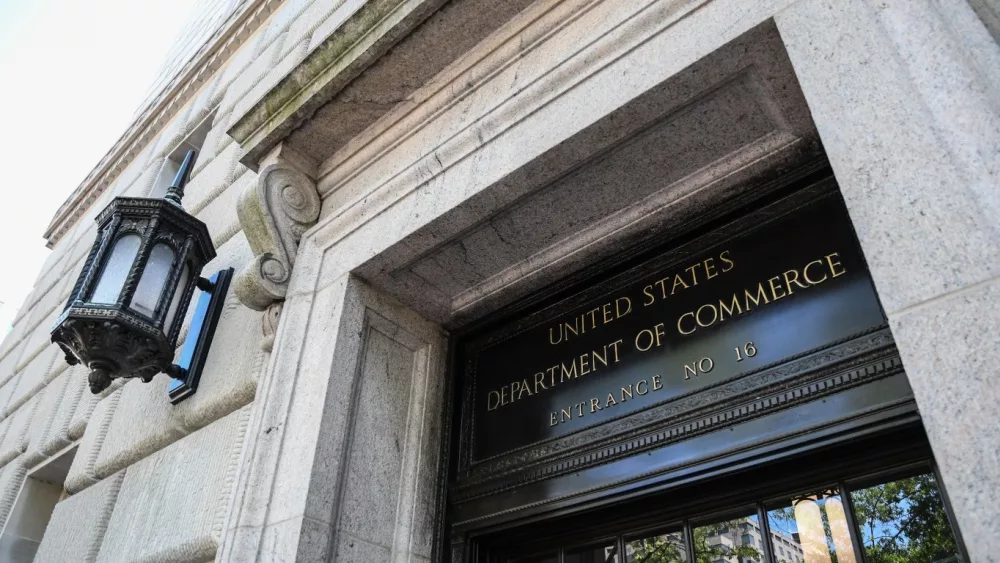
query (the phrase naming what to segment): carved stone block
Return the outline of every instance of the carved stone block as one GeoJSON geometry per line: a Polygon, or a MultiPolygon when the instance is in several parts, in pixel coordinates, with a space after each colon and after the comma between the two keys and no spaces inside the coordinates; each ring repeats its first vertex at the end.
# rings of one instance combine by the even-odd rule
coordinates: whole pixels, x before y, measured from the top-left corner
{"type": "Polygon", "coordinates": [[[321,202],[313,180],[286,159],[280,158],[261,169],[257,182],[240,195],[238,209],[240,222],[254,253],[254,258],[235,279],[234,289],[241,302],[254,310],[263,310],[272,303],[284,298],[301,237],[304,232],[315,223],[319,215],[321,202]]]}

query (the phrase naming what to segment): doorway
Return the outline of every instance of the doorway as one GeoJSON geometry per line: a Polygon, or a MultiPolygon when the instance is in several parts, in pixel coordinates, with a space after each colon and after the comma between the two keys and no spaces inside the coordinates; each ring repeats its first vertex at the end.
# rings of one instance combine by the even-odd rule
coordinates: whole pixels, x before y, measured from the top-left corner
{"type": "Polygon", "coordinates": [[[692,485],[684,489],[569,518],[537,522],[484,537],[479,543],[477,561],[493,563],[864,563],[954,563],[968,560],[953,527],[947,500],[938,480],[922,430],[913,426],[858,442],[692,485]]]}

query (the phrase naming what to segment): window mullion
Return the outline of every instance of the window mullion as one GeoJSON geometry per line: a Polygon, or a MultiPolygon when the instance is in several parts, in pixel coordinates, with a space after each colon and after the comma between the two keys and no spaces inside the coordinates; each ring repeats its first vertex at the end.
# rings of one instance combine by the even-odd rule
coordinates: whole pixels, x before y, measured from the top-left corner
{"type": "Polygon", "coordinates": [[[767,517],[767,512],[762,502],[757,504],[758,516],[762,538],[761,541],[764,552],[764,559],[769,563],[776,563],[771,547],[771,534],[767,517]]]}
{"type": "Polygon", "coordinates": [[[855,558],[858,563],[865,563],[867,562],[861,540],[859,529],[854,516],[854,509],[849,490],[845,482],[839,482],[838,487],[844,508],[845,516],[848,522],[848,527],[854,550],[855,558]]]}
{"type": "Polygon", "coordinates": [[[687,556],[687,561],[692,563],[696,562],[693,529],[689,520],[684,520],[683,525],[683,529],[685,549],[687,556]]]}

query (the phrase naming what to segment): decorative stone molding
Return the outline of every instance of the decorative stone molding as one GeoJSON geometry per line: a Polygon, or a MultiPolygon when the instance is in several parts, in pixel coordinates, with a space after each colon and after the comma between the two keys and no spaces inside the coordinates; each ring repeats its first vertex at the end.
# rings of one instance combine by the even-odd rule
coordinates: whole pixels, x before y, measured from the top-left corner
{"type": "Polygon", "coordinates": [[[283,306],[283,302],[276,302],[268,306],[262,318],[262,328],[263,338],[260,344],[262,350],[269,353],[272,351],[274,340],[283,306]]]}
{"type": "Polygon", "coordinates": [[[286,154],[279,154],[263,167],[256,182],[240,195],[237,209],[240,223],[254,253],[254,260],[241,271],[235,281],[235,293],[242,303],[254,310],[264,310],[275,302],[284,299],[298,247],[302,234],[317,221],[321,204],[314,180],[286,154]]]}

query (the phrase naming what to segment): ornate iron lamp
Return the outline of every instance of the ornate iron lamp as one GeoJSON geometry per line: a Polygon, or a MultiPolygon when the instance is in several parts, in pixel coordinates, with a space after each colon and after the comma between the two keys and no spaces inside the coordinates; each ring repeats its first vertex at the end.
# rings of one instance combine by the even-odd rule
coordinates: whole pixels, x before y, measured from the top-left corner
{"type": "Polygon", "coordinates": [[[232,269],[221,270],[209,279],[200,278],[202,267],[216,255],[206,225],[182,209],[181,201],[195,156],[195,151],[189,151],[163,199],[118,197],[98,215],[99,233],[65,308],[52,330],[51,340],[62,348],[70,365],[82,363],[90,369],[89,382],[91,391],[96,394],[107,388],[115,378],[138,378],[148,383],[157,373],[164,372],[174,378],[169,393],[171,402],[177,403],[195,392],[232,275],[232,269]],[[179,333],[196,287],[202,291],[178,364],[172,363],[179,333]]]}

